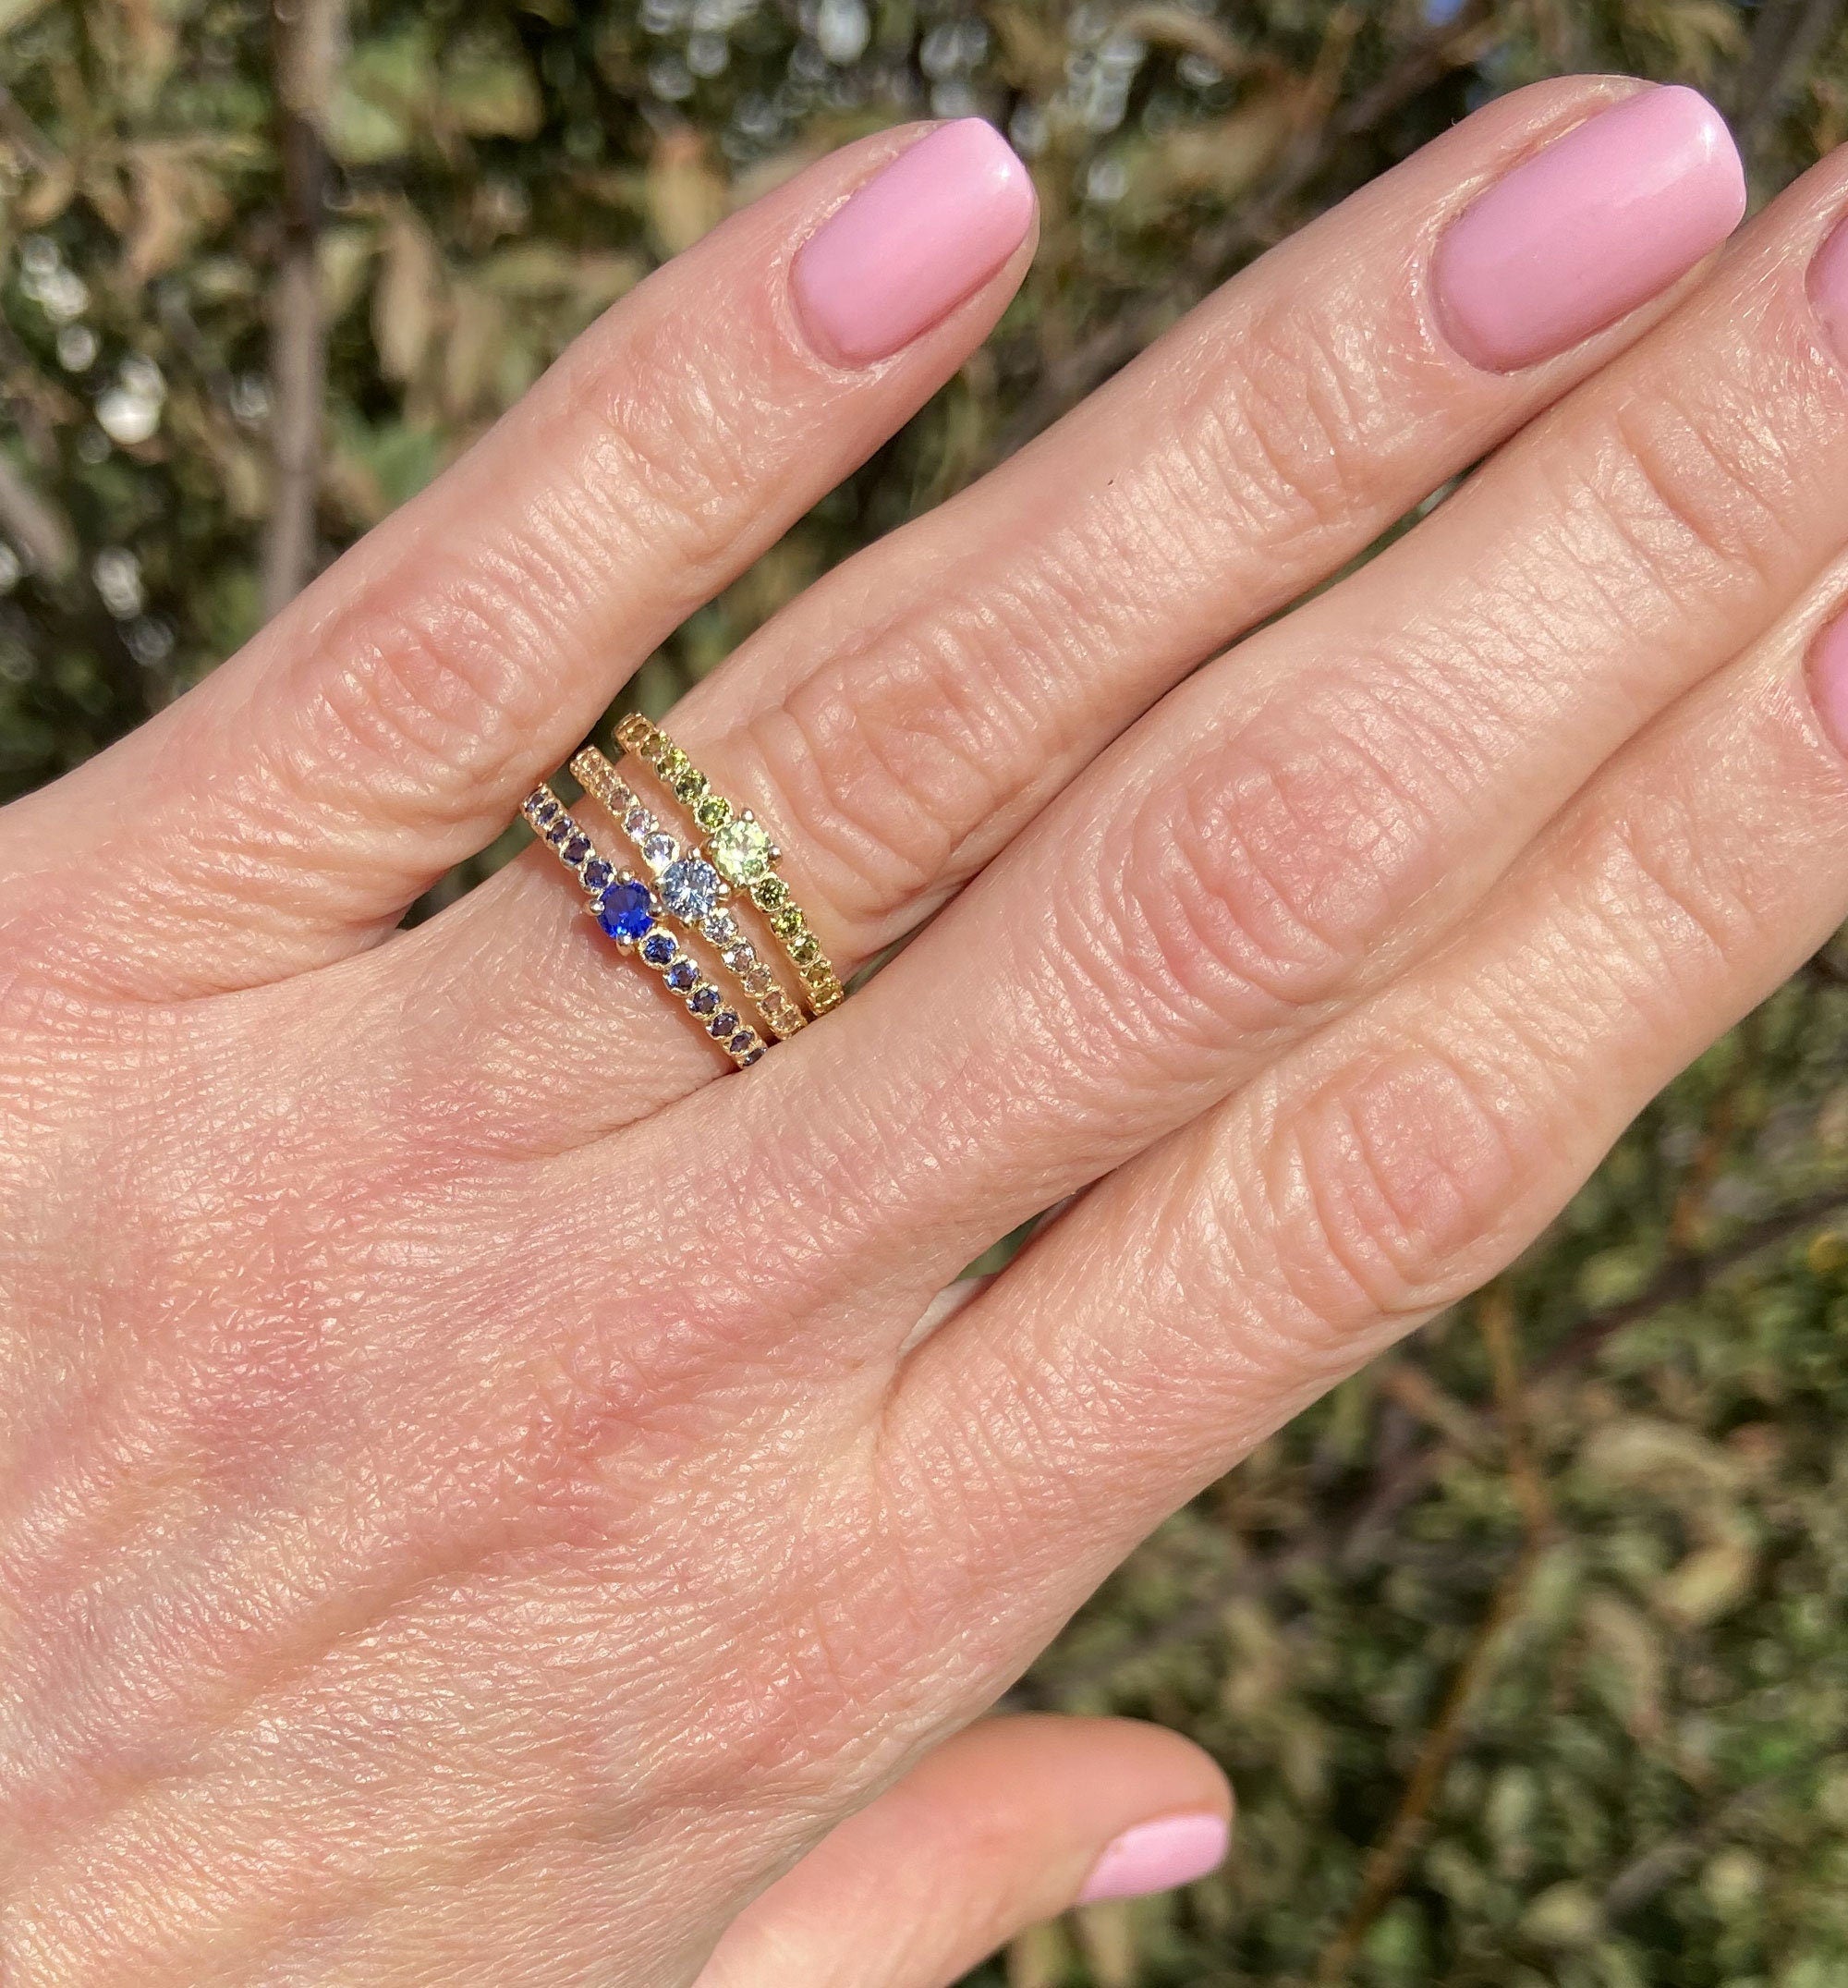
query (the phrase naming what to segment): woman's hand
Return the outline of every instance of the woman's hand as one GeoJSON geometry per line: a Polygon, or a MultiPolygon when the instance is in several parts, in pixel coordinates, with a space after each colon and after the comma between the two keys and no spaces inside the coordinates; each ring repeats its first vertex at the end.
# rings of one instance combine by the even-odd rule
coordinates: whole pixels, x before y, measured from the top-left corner
{"type": "Polygon", "coordinates": [[[1142,1533],[1309,1399],[1520,1249],[1660,1084],[1820,943],[1848,905],[1848,658],[1824,640],[1848,522],[1848,250],[1827,246],[1848,163],[1827,161],[1698,273],[1739,212],[1737,163],[1698,100],[1605,79],[1543,85],[1494,104],[1253,267],[1060,427],[973,489],[815,585],[673,713],[675,738],[779,832],[788,881],[843,971],[954,903],[865,990],[741,1078],[581,916],[582,896],[540,849],[418,931],[391,936],[406,903],[493,834],[657,642],[903,420],[990,328],[1030,253],[1030,200],[991,137],[888,133],[828,160],[724,226],[606,318],[466,462],[356,551],[233,662],[139,735],[0,819],[3,1049],[0,1950],[9,1985],[409,1982],[930,1988],[1075,1896],[1177,1882],[1217,1854],[1226,1798],[1210,1764],[1170,1737],[1112,1723],[1000,1722],[955,1738],[1142,1533]],[[1492,450],[1486,466],[1392,548],[1197,672],[1199,661],[1332,574],[1419,499],[1492,450]],[[995,1282],[937,1295],[996,1237],[1087,1189],[995,1282]]]}

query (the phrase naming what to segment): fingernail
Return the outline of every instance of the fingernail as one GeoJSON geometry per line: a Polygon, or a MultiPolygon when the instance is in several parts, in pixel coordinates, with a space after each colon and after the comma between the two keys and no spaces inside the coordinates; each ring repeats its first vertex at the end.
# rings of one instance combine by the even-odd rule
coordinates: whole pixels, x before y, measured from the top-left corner
{"type": "Polygon", "coordinates": [[[1207,1874],[1223,1860],[1229,1843],[1229,1824],[1218,1814],[1203,1812],[1172,1815],[1140,1824],[1119,1836],[1106,1848],[1090,1872],[1077,1900],[1080,1904],[1142,1896],[1180,1886],[1207,1874]]]}
{"type": "Polygon", "coordinates": [[[1839,357],[1848,363],[1848,219],[1836,224],[1811,262],[1807,283],[1812,307],[1839,357]]]}
{"type": "Polygon", "coordinates": [[[1745,212],[1746,195],[1740,159],[1720,114],[1691,88],[1670,86],[1647,89],[1576,126],[1487,189],[1449,228],[1437,251],[1432,280],[1450,340],[1474,364],[1494,372],[1509,372],[1557,354],[1620,318],[1681,276],[1728,237],[1745,212]]]}
{"type": "Polygon", "coordinates": [[[1848,611],[1840,612],[1812,646],[1809,657],[1809,674],[1812,698],[1824,726],[1839,750],[1848,755],[1848,611]]]}
{"type": "Polygon", "coordinates": [[[797,307],[811,338],[827,355],[858,366],[890,356],[945,316],[1001,267],[1026,238],[1036,207],[1030,176],[996,129],[972,117],[942,128],[906,151],[862,188],[820,228],[797,254],[791,275],[797,307]]]}

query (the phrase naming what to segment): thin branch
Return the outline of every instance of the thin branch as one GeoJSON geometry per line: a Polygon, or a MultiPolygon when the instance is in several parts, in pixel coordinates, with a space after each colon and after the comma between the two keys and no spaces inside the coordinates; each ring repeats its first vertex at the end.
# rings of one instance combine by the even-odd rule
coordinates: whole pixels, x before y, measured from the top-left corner
{"type": "Polygon", "coordinates": [[[264,612],[273,616],[298,592],[314,571],[326,375],[326,329],[319,279],[319,254],[329,177],[326,123],[346,31],[346,0],[273,0],[273,43],[277,84],[284,191],[281,253],[271,299],[272,385],[275,486],[263,549],[262,575],[264,612]]]}
{"type": "Polygon", "coordinates": [[[1539,1553],[1531,1541],[1502,1580],[1453,1677],[1438,1716],[1427,1733],[1394,1813],[1365,1861],[1359,1893],[1348,1917],[1322,1954],[1313,1977],[1319,1988],[1334,1988],[1346,1980],[1370,1929],[1403,1884],[1452,1762],[1467,1731],[1468,1716],[1491,1672],[1506,1628],[1518,1617],[1539,1553]]]}
{"type": "Polygon", "coordinates": [[[1615,1334],[1672,1305],[1689,1300],[1751,1258],[1804,1232],[1824,1227],[1838,1217],[1848,1216],[1848,1193],[1838,1186],[1746,1226],[1726,1244],[1708,1252],[1671,1256],[1638,1295],[1587,1320],[1534,1365],[1529,1377],[1537,1382],[1586,1364],[1615,1334]]]}

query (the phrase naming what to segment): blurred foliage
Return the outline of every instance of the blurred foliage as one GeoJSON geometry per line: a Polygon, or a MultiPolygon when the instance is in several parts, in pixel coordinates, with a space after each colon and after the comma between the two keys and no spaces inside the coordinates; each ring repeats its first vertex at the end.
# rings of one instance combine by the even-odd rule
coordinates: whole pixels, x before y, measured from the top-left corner
{"type": "MultiPolygon", "coordinates": [[[[1176,1898],[1097,1908],[1032,1934],[977,1979],[1023,1988],[1302,1983],[1504,1988],[1830,1988],[1848,1982],[1848,975],[1826,955],[1652,1107],[1545,1240],[1502,1281],[1297,1422],[1149,1541],[1015,1694],[1021,1703],[1142,1713],[1194,1733],[1229,1766],[1243,1798],[1240,1846],[1229,1871],[1176,1898]]],[[[941,499],[1094,385],[1218,280],[1490,95],[1549,72],[1614,68],[1702,85],[1732,113],[1762,198],[1848,132],[1848,38],[1830,0],[377,0],[357,6],[328,127],[334,170],[319,261],[332,337],[319,531],[329,558],[462,450],[600,310],[728,210],[830,146],[898,118],[980,112],[1005,127],[1034,165],[1046,218],[1040,259],[1001,332],[925,413],[648,665],[632,693],[655,709],[844,553],[941,499]]],[[[271,20],[259,0],[0,0],[0,798],[42,784],[163,705],[248,636],[259,616],[257,541],[273,496],[266,311],[284,226],[271,20]]]]}

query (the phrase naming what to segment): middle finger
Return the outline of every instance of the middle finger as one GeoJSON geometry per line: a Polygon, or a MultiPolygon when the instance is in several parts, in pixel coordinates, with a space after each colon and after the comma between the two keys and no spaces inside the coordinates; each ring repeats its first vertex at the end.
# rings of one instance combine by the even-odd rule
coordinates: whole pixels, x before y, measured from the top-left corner
{"type": "MultiPolygon", "coordinates": [[[[791,851],[788,878],[829,953],[846,969],[885,945],[978,869],[1108,739],[1213,646],[1326,574],[1419,497],[1642,330],[1651,311],[1573,342],[1683,271],[1724,233],[1738,211],[1737,166],[1716,116],[1694,93],[1599,79],[1546,84],[1492,106],[1255,266],[1036,449],[816,587],[685,701],[670,726],[727,794],[775,822],[791,851]],[[1602,288],[1591,287],[1536,335],[1565,350],[1546,362],[1499,327],[1457,323],[1456,299],[1479,307],[1484,287],[1453,250],[1434,287],[1430,259],[1450,221],[1500,174],[1458,236],[1498,250],[1539,173],[1545,196],[1522,246],[1595,264],[1598,229],[1623,226],[1602,288]]],[[[569,944],[574,902],[542,860],[516,867],[381,968],[414,977],[463,946],[482,995],[459,1021],[481,1047],[481,1088],[562,1140],[595,1131],[683,1090],[720,1065],[686,1031],[647,1013],[648,987],[612,983],[590,933],[569,944]],[[588,1015],[607,1044],[650,1043],[645,1073],[619,1097],[586,1097],[565,1072],[588,1015]]],[[[437,1048],[445,1088],[458,1079],[448,1030],[437,1048]]]]}

